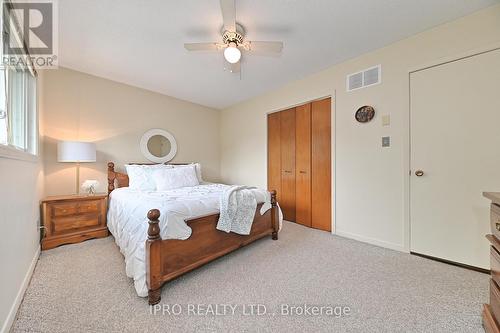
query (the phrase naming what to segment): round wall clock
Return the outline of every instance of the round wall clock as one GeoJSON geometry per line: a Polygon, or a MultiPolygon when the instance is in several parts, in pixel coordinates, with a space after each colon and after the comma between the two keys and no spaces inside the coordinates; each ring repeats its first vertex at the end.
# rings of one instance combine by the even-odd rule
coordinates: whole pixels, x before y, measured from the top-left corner
{"type": "Polygon", "coordinates": [[[370,121],[374,118],[375,112],[374,108],[371,106],[361,106],[356,112],[355,117],[357,121],[361,123],[365,123],[370,121]]]}

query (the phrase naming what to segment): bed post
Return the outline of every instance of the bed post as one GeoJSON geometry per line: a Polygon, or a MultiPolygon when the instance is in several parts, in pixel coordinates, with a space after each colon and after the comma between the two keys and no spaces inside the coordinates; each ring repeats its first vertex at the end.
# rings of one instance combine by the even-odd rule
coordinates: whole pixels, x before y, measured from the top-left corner
{"type": "Polygon", "coordinates": [[[278,238],[279,224],[279,210],[278,210],[276,197],[277,193],[274,189],[270,192],[271,194],[271,221],[273,230],[272,234],[272,238],[273,240],[277,240],[278,238]]]}
{"type": "Polygon", "coordinates": [[[110,194],[115,188],[114,181],[115,183],[116,174],[114,170],[114,164],[113,162],[109,162],[108,165],[108,194],[110,194]]]}
{"type": "Polygon", "coordinates": [[[149,305],[154,305],[160,302],[161,296],[161,287],[162,283],[161,278],[161,242],[159,222],[160,212],[158,209],[153,209],[148,212],[147,216],[149,221],[148,236],[146,243],[146,280],[148,288],[149,305]]]}

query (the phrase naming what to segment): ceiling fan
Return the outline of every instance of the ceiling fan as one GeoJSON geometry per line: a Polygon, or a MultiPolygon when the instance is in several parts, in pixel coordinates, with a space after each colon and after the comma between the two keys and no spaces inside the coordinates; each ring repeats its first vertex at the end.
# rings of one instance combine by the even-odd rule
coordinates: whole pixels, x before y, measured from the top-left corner
{"type": "Polygon", "coordinates": [[[235,0],[220,0],[223,22],[223,26],[221,30],[222,42],[200,43],[185,43],[184,46],[187,51],[219,51],[224,50],[223,53],[226,63],[230,72],[235,73],[239,73],[241,69],[241,50],[252,52],[258,52],[264,54],[280,54],[284,43],[275,41],[249,41],[245,40],[245,31],[243,27],[235,21],[236,16],[235,9],[235,0]]]}

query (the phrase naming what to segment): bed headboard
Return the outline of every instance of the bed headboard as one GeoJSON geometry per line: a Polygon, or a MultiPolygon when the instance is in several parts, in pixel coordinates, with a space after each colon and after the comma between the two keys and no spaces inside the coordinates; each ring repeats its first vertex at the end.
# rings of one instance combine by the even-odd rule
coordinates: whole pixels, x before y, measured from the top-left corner
{"type": "MultiPolygon", "coordinates": [[[[108,194],[112,192],[115,188],[128,187],[129,185],[129,179],[127,173],[122,173],[115,171],[115,164],[112,162],[108,162],[108,194]]],[[[134,165],[153,165],[153,163],[127,163],[134,165]]],[[[187,165],[190,163],[163,163],[169,165],[187,165]]]]}

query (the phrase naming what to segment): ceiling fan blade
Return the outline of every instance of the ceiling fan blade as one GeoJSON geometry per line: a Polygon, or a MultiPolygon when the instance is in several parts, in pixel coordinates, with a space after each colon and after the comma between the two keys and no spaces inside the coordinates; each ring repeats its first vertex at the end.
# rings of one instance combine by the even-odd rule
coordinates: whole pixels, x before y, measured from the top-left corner
{"type": "Polygon", "coordinates": [[[216,51],[220,49],[220,47],[219,43],[218,43],[212,42],[214,43],[185,43],[184,46],[186,50],[191,51],[216,51]]]}
{"type": "Polygon", "coordinates": [[[262,52],[267,53],[279,53],[282,51],[283,47],[283,42],[271,41],[246,41],[243,45],[244,49],[248,51],[262,52]]]}
{"type": "Polygon", "coordinates": [[[224,29],[228,31],[234,32],[236,31],[236,27],[235,20],[236,22],[235,4],[235,0],[220,0],[220,3],[223,21],[224,29]]]}

